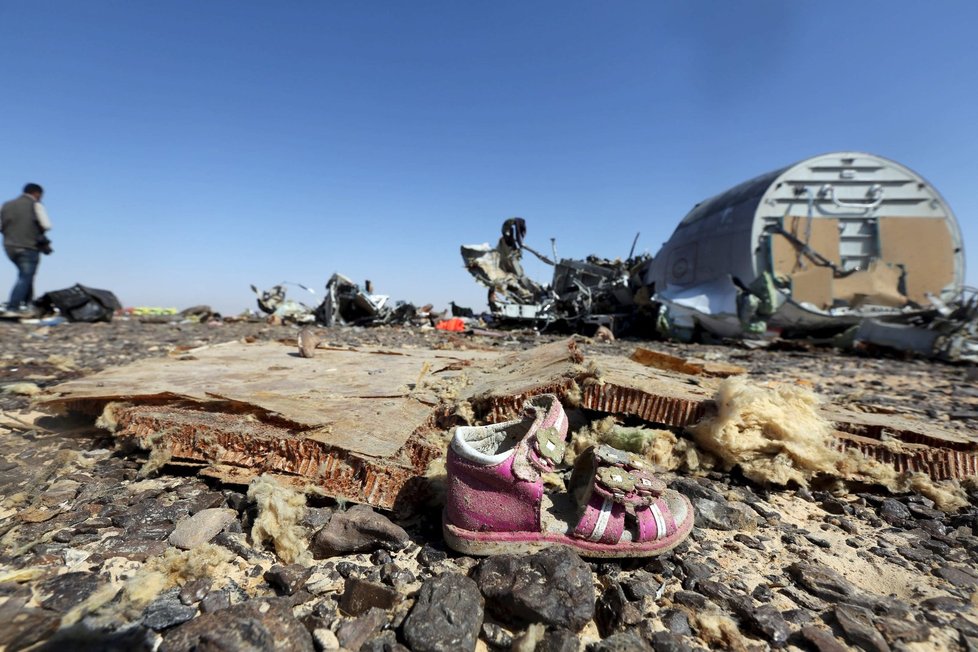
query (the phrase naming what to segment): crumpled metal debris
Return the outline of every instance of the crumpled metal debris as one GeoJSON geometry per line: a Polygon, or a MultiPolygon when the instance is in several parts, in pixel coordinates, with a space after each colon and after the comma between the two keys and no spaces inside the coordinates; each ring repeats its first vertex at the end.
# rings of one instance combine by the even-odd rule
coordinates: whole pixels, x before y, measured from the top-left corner
{"type": "Polygon", "coordinates": [[[315,310],[315,321],[323,326],[349,325],[405,324],[420,316],[427,317],[431,306],[426,306],[420,311],[413,304],[401,301],[392,304],[389,295],[375,294],[371,282],[367,280],[365,290],[347,277],[335,272],[326,284],[326,294],[324,300],[315,310]]]}
{"type": "MultiPolygon", "coordinates": [[[[285,282],[272,286],[269,290],[260,291],[253,283],[250,287],[257,297],[257,305],[261,311],[283,322],[300,323],[310,323],[316,320],[312,308],[302,303],[287,298],[287,291],[284,286],[291,283],[285,282]]],[[[315,292],[311,289],[300,284],[293,284],[311,293],[315,292]]]]}
{"type": "Polygon", "coordinates": [[[619,322],[632,316],[636,311],[637,269],[648,260],[648,256],[630,257],[624,261],[590,256],[584,260],[566,259],[549,258],[529,247],[524,241],[527,226],[522,218],[511,218],[503,223],[502,236],[494,248],[487,243],[461,246],[461,254],[466,268],[478,282],[488,288],[488,304],[492,315],[499,320],[528,323],[544,328],[558,323],[575,330],[585,324],[610,326],[614,330],[620,328],[619,322]],[[520,263],[524,249],[554,268],[551,284],[545,287],[526,276],[520,263]]]}

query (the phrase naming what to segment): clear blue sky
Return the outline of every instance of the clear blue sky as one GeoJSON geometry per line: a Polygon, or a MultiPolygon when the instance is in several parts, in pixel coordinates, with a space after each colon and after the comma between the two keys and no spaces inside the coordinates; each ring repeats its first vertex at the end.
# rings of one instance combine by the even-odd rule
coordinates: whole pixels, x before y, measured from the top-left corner
{"type": "MultiPolygon", "coordinates": [[[[822,152],[860,150],[895,159],[924,176],[945,196],[961,223],[968,255],[978,244],[978,2],[951,2],[324,2],[172,1],[160,2],[11,0],[0,4],[0,71],[5,82],[0,105],[0,192],[15,197],[26,180],[44,184],[56,255],[44,258],[37,278],[38,293],[81,283],[114,290],[125,305],[212,306],[228,314],[255,305],[247,285],[294,281],[316,287],[317,296],[289,293],[317,304],[327,278],[336,270],[399,299],[445,307],[450,299],[482,309],[485,295],[461,266],[459,244],[496,241],[502,220],[516,214],[528,219],[528,243],[547,252],[554,236],[561,256],[625,256],[637,231],[640,249],[654,253],[693,204],[750,177],[822,152]]],[[[8,294],[15,268],[0,259],[0,295],[8,294]]],[[[549,281],[548,268],[527,265],[538,280],[549,281]]]]}

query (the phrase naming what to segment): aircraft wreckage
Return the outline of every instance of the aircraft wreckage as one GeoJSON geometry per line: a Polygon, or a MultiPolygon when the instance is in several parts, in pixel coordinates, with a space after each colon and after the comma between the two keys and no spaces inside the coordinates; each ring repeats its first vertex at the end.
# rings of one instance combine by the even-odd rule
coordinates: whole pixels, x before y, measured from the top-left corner
{"type": "Polygon", "coordinates": [[[517,217],[506,222],[498,245],[465,245],[461,251],[467,270],[489,290],[490,311],[501,320],[530,321],[542,326],[560,323],[580,328],[585,323],[604,323],[620,330],[656,331],[663,336],[687,341],[704,337],[747,338],[844,335],[848,341],[900,349],[932,357],[978,362],[978,309],[974,291],[964,287],[965,257],[958,221],[940,193],[922,177],[899,163],[867,153],[837,152],[817,156],[757,177],[695,205],[654,258],[629,256],[625,261],[598,259],[553,261],[524,245],[525,223],[517,217]],[[553,282],[546,288],[525,277],[519,260],[524,249],[555,267],[553,282]]]}

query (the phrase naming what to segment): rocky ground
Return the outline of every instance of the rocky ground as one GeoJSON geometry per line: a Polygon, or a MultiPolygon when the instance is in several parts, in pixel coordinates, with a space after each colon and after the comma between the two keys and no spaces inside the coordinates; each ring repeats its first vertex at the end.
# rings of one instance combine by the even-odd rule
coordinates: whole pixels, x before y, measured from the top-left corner
{"type": "MultiPolygon", "coordinates": [[[[253,323],[211,325],[118,321],[111,324],[0,324],[0,639],[5,650],[426,650],[505,649],[538,651],[740,649],[978,650],[978,491],[969,492],[970,505],[949,515],[921,494],[891,495],[875,488],[833,484],[811,489],[765,489],[734,473],[668,474],[665,479],[692,499],[698,510],[697,526],[688,542],[660,559],[593,563],[557,548],[532,556],[465,557],[444,548],[437,507],[396,523],[390,515],[321,498],[224,484],[170,467],[144,475],[145,453],[120,449],[109,434],[84,422],[42,415],[29,406],[32,392],[74,377],[176,349],[242,338],[294,340],[296,328],[253,323]],[[291,516],[301,541],[288,543],[276,529],[291,516]]],[[[831,350],[756,350],[642,342],[666,352],[730,362],[749,368],[752,378],[801,384],[847,406],[897,409],[952,430],[972,430],[978,422],[978,395],[970,368],[912,360],[834,355],[831,350]]],[[[380,328],[325,330],[331,343],[506,348],[531,347],[551,338],[526,332],[491,338],[380,328]]],[[[588,344],[601,352],[631,353],[636,341],[588,344]]]]}

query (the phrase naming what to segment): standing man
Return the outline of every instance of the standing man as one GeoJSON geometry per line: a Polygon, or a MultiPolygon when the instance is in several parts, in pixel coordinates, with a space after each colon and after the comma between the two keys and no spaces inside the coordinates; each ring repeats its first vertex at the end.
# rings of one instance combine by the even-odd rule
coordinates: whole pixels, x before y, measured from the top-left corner
{"type": "Polygon", "coordinates": [[[34,294],[33,284],[41,252],[50,253],[50,245],[44,233],[52,227],[44,207],[40,202],[43,192],[42,186],[34,183],[29,183],[24,186],[22,195],[3,204],[0,210],[0,231],[2,231],[4,248],[8,257],[17,267],[18,275],[7,304],[7,311],[23,315],[31,313],[34,294]]]}

